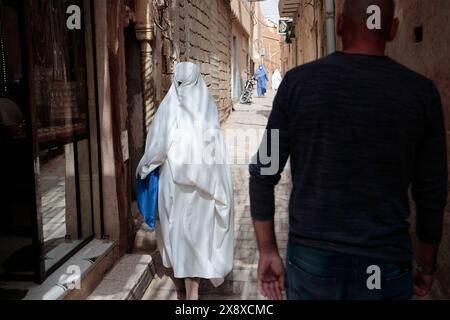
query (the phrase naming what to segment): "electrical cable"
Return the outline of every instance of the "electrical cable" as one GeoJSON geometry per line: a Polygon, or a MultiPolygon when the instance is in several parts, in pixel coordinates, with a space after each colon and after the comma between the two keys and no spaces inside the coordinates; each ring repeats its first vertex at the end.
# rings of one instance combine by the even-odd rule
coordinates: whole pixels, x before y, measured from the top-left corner
{"type": "Polygon", "coordinates": [[[166,15],[166,12],[169,7],[169,0],[153,0],[153,5],[154,9],[153,12],[156,13],[154,18],[154,22],[157,27],[163,32],[164,32],[168,31],[170,27],[170,23],[166,15]]]}

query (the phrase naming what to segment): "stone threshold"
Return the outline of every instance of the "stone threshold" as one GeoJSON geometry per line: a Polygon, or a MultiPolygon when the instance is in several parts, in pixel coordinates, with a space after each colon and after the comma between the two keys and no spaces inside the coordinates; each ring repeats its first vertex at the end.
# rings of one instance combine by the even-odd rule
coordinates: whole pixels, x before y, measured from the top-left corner
{"type": "Polygon", "coordinates": [[[114,242],[98,240],[94,240],[89,243],[71,258],[48,278],[43,284],[39,285],[35,284],[27,285],[28,292],[23,300],[51,300],[84,299],[101,279],[108,269],[110,269],[114,262],[114,249],[116,246],[114,242]]]}
{"type": "Polygon", "coordinates": [[[142,254],[129,254],[124,256],[121,260],[104,279],[101,283],[88,298],[88,300],[141,300],[154,278],[156,273],[152,258],[150,255],[142,254]]]}

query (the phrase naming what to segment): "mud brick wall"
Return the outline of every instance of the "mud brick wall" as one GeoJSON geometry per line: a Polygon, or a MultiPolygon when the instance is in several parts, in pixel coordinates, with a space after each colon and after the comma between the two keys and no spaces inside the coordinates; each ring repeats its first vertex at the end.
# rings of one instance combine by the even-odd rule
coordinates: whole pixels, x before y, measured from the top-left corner
{"type": "MultiPolygon", "coordinates": [[[[450,33],[450,0],[435,0],[431,1],[419,0],[396,0],[397,9],[396,13],[400,20],[399,32],[396,40],[388,46],[388,55],[401,63],[433,80],[441,94],[446,118],[449,147],[449,162],[450,160],[450,60],[447,55],[450,50],[450,42],[448,38],[450,33]],[[416,39],[415,29],[423,27],[423,40],[416,39]]],[[[445,229],[439,260],[440,268],[432,298],[443,299],[450,299],[450,276],[448,272],[450,268],[450,210],[446,210],[445,229]]]]}
{"type": "Polygon", "coordinates": [[[195,63],[200,67],[201,71],[219,110],[221,123],[227,119],[232,110],[231,87],[231,53],[232,31],[232,18],[230,0],[171,0],[171,9],[168,14],[168,19],[170,23],[170,30],[163,32],[159,31],[155,48],[155,60],[159,64],[161,73],[156,72],[155,76],[160,79],[160,85],[155,78],[155,83],[157,87],[157,102],[161,101],[171,84],[176,57],[176,52],[175,48],[179,47],[179,55],[180,61],[189,61],[195,63]]]}

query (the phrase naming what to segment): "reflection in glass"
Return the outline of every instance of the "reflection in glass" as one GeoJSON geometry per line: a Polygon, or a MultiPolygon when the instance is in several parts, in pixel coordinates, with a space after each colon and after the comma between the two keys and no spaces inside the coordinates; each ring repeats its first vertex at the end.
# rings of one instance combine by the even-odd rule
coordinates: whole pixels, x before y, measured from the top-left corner
{"type": "Polygon", "coordinates": [[[40,209],[42,225],[43,252],[47,271],[51,268],[93,234],[92,223],[91,178],[87,107],[88,101],[86,79],[85,41],[83,30],[67,30],[66,25],[66,12],[67,6],[75,4],[82,6],[80,1],[42,0],[28,1],[33,13],[31,24],[32,44],[32,77],[33,83],[32,98],[36,112],[37,141],[39,149],[39,170],[37,176],[40,194],[40,209]]]}
{"type": "Polygon", "coordinates": [[[83,8],[81,0],[38,0],[12,1],[0,0],[0,148],[2,152],[0,159],[0,280],[26,276],[42,278],[44,271],[49,272],[93,236],[91,144],[89,131],[85,30],[70,30],[66,29],[66,8],[71,5],[77,5],[83,8]],[[19,22],[26,11],[31,18],[23,25],[19,22]],[[26,41],[29,52],[22,46],[26,41]]]}

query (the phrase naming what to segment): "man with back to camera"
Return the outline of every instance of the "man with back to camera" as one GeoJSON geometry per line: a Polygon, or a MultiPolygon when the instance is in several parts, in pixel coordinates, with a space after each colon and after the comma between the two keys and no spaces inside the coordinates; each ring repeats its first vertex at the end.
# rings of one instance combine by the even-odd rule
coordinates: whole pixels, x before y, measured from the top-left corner
{"type": "Polygon", "coordinates": [[[295,68],[287,74],[277,94],[267,128],[268,155],[276,154],[275,148],[279,148],[279,159],[273,159],[270,165],[262,160],[263,147],[258,154],[257,163],[250,165],[250,186],[251,208],[260,254],[258,273],[259,290],[268,299],[281,299],[284,289],[291,300],[410,300],[413,295],[426,296],[432,288],[437,264],[437,255],[443,232],[443,219],[448,193],[446,136],[443,109],[438,91],[432,81],[414,72],[385,56],[386,43],[394,40],[400,22],[394,17],[395,5],[393,0],[346,0],[338,20],[338,35],[342,36],[343,50],[317,61],[295,68]],[[290,204],[290,231],[286,270],[278,250],[274,228],[275,203],[273,191],[290,156],[293,186],[290,204]],[[367,7],[377,5],[381,8],[382,30],[370,30],[367,26],[367,7]],[[416,205],[416,225],[417,243],[414,257],[408,219],[410,218],[409,189],[416,205]],[[263,170],[275,164],[280,169],[275,175],[266,175],[263,170]],[[271,130],[279,130],[279,146],[273,143],[271,130]]]}

